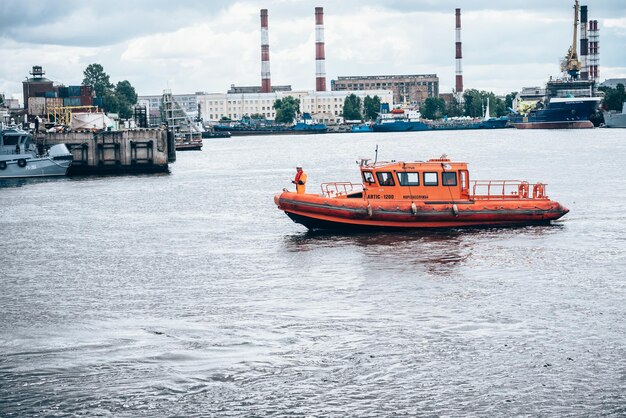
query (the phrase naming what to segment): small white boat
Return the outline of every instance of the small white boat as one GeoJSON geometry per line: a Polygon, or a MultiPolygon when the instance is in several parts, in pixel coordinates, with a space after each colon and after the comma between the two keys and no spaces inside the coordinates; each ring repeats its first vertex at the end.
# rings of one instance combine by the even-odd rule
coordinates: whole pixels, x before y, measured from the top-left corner
{"type": "Polygon", "coordinates": [[[36,147],[32,140],[32,136],[27,132],[15,127],[4,128],[0,127],[0,179],[11,178],[41,177],[50,176],[65,176],[73,160],[72,156],[65,144],[61,144],[53,145],[44,155],[38,155],[36,147]]]}
{"type": "Polygon", "coordinates": [[[624,101],[621,114],[617,111],[613,110],[609,111],[605,111],[603,112],[605,124],[605,127],[610,128],[626,128],[626,103],[624,101]]]}

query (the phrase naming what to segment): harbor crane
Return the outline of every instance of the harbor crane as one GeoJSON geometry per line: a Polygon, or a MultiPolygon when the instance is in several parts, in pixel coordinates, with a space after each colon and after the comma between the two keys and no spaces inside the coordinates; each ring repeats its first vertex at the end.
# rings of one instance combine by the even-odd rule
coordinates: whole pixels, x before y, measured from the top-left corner
{"type": "Polygon", "coordinates": [[[581,64],[578,58],[577,49],[577,33],[579,17],[579,1],[575,0],[574,11],[574,23],[573,36],[572,43],[568,50],[568,51],[561,64],[561,71],[565,72],[570,75],[573,79],[577,79],[579,75],[581,68],[581,64]]]}

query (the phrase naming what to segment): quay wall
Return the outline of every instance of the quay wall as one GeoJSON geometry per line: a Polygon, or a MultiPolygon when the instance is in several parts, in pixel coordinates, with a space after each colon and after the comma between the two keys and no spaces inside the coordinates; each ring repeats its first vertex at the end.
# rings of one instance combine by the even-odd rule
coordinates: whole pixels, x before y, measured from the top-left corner
{"type": "Polygon", "coordinates": [[[45,147],[61,143],[65,143],[73,156],[73,162],[68,173],[70,175],[110,174],[169,172],[168,163],[175,161],[175,151],[173,134],[164,129],[138,129],[132,130],[95,132],[85,131],[79,131],[36,134],[37,145],[45,147]]]}

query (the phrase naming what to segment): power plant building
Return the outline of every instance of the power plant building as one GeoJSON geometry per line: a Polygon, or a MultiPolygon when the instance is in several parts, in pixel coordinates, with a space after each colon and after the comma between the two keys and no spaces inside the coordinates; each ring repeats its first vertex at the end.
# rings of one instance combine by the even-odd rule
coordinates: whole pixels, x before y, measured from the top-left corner
{"type": "Polygon", "coordinates": [[[397,104],[422,104],[427,97],[438,97],[439,93],[439,79],[436,74],[426,74],[424,75],[390,75],[368,76],[339,76],[337,80],[331,80],[331,89],[334,91],[357,91],[390,90],[393,92],[393,102],[397,104]]]}

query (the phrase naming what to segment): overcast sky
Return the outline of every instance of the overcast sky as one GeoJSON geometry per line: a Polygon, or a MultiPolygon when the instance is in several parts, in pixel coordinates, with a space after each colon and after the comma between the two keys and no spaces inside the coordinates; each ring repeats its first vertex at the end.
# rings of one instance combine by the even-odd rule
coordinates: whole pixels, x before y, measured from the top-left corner
{"type": "MultiPolygon", "coordinates": [[[[0,91],[11,97],[21,97],[22,83],[33,65],[42,65],[50,80],[67,85],[81,84],[85,67],[92,63],[101,63],[113,82],[128,80],[140,95],[159,94],[168,87],[177,95],[200,91],[224,93],[232,85],[260,85],[260,8],[268,8],[272,85],[290,84],[295,89],[315,89],[314,8],[323,5],[325,14],[326,69],[329,89],[331,79],[341,75],[436,74],[440,77],[440,92],[450,92],[454,84],[455,7],[462,8],[463,71],[465,88],[478,88],[502,94],[528,86],[542,85],[549,76],[559,74],[559,61],[571,44],[573,25],[573,0],[375,0],[308,1],[300,0],[227,1],[187,0],[0,0],[0,91]]],[[[626,0],[582,0],[589,8],[589,18],[600,21],[600,79],[626,77],[626,0]]]]}

